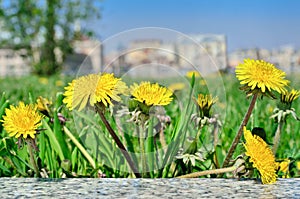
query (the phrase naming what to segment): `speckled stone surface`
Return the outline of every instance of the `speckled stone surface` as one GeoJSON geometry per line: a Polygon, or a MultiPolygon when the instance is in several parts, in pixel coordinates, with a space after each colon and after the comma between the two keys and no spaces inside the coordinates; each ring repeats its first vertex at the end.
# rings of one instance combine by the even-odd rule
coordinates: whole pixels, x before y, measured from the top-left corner
{"type": "Polygon", "coordinates": [[[109,178],[95,179],[80,178],[76,179],[46,179],[24,178],[0,178],[0,197],[3,198],[105,198],[128,198],[132,199],[139,198],[265,198],[300,198],[300,178],[288,179],[279,179],[275,184],[269,185],[262,185],[259,181],[249,180],[223,179],[210,179],[206,178],[198,179],[113,179],[109,178]]]}

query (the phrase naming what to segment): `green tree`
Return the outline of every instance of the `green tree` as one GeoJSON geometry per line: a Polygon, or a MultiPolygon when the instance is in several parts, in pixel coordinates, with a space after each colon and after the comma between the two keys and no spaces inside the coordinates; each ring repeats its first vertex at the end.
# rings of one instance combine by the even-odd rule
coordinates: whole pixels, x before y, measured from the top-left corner
{"type": "MultiPolygon", "coordinates": [[[[100,4],[97,0],[41,0],[37,1],[33,0],[14,0],[10,1],[0,1],[1,5],[0,10],[0,26],[2,34],[0,35],[1,44],[16,49],[26,49],[27,55],[31,60],[32,72],[41,75],[53,75],[61,70],[62,64],[68,54],[72,53],[72,41],[78,37],[79,33],[75,31],[74,24],[79,21],[82,22],[92,17],[100,18],[99,8],[100,4]]],[[[81,31],[91,33],[86,30],[81,31]]]]}

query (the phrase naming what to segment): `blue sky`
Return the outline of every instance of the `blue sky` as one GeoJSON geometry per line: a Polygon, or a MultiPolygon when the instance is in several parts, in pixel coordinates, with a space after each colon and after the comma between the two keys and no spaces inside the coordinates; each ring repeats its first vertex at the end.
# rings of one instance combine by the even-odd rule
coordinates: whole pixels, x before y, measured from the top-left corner
{"type": "Polygon", "coordinates": [[[92,28],[102,40],[124,31],[135,28],[149,27],[159,27],[172,29],[187,34],[207,33],[220,34],[227,34],[229,52],[238,48],[254,48],[254,47],[271,49],[287,45],[291,45],[299,49],[300,45],[300,1],[296,0],[198,0],[103,0],[101,4],[102,9],[101,13],[102,17],[98,20],[93,20],[85,26],[92,28]]]}

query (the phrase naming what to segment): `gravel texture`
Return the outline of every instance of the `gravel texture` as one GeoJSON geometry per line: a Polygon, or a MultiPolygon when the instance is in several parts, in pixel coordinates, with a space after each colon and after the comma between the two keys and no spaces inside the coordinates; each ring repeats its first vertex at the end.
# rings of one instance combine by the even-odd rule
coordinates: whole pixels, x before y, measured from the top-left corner
{"type": "Polygon", "coordinates": [[[275,184],[267,185],[262,185],[259,181],[251,180],[221,179],[210,179],[206,178],[196,179],[127,179],[105,178],[100,179],[88,178],[49,179],[25,178],[0,178],[0,198],[105,198],[131,198],[129,199],[141,198],[226,198],[300,198],[300,178],[286,179],[279,179],[275,184]]]}

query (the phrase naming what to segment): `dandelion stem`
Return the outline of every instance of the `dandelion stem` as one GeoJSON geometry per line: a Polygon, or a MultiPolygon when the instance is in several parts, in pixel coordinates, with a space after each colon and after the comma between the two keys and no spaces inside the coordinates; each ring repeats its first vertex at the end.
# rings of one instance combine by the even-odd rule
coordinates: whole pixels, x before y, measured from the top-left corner
{"type": "Polygon", "coordinates": [[[145,121],[142,121],[141,128],[141,132],[139,133],[141,133],[139,138],[140,140],[141,157],[142,165],[142,177],[147,177],[145,176],[146,174],[147,166],[145,152],[145,135],[146,131],[145,126],[145,121]]]}
{"type": "Polygon", "coordinates": [[[35,175],[33,176],[37,177],[40,177],[39,169],[36,163],[35,157],[34,155],[33,148],[29,142],[27,145],[29,153],[30,159],[30,161],[34,169],[35,175]]]}
{"type": "Polygon", "coordinates": [[[278,124],[275,135],[273,141],[273,145],[274,143],[272,150],[273,154],[275,155],[279,145],[281,133],[282,128],[284,123],[282,119],[278,124]]]}
{"type": "Polygon", "coordinates": [[[230,166],[232,167],[224,168],[208,170],[197,172],[192,173],[176,177],[177,178],[194,178],[206,175],[215,174],[219,174],[223,173],[232,172],[238,168],[235,166],[230,166]]]}
{"type": "Polygon", "coordinates": [[[217,154],[216,150],[218,142],[218,122],[216,122],[218,121],[214,122],[213,136],[213,140],[214,150],[215,150],[213,158],[214,160],[214,164],[216,168],[219,168],[219,160],[218,162],[217,154]]]}
{"type": "Polygon", "coordinates": [[[108,131],[115,141],[120,150],[123,154],[130,167],[134,173],[137,178],[141,178],[141,176],[136,167],[133,161],[125,147],[112,128],[108,121],[107,121],[103,112],[105,111],[103,109],[106,107],[100,107],[102,106],[97,104],[96,109],[97,107],[97,111],[101,119],[108,131]]]}
{"type": "Polygon", "coordinates": [[[142,177],[145,177],[145,175],[147,168],[146,163],[145,152],[144,145],[145,147],[144,137],[141,137],[140,140],[141,156],[142,166],[142,177]]]}
{"type": "Polygon", "coordinates": [[[225,159],[223,163],[222,169],[223,168],[227,167],[232,156],[242,135],[243,129],[243,127],[247,125],[249,119],[254,108],[258,95],[256,94],[254,94],[251,101],[248,109],[244,117],[237,133],[233,141],[225,159]]]}

